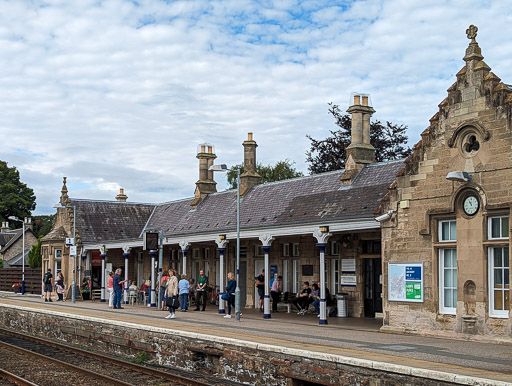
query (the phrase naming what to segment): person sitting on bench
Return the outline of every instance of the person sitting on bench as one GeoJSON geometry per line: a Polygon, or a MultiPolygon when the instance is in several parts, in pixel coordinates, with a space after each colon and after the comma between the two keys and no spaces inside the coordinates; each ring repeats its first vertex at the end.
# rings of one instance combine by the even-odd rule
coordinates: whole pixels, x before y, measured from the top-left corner
{"type": "Polygon", "coordinates": [[[307,308],[309,305],[310,300],[309,296],[311,293],[311,289],[309,286],[309,282],[305,281],[303,285],[303,289],[299,295],[293,302],[293,303],[298,310],[298,314],[304,315],[307,310],[307,308]]]}

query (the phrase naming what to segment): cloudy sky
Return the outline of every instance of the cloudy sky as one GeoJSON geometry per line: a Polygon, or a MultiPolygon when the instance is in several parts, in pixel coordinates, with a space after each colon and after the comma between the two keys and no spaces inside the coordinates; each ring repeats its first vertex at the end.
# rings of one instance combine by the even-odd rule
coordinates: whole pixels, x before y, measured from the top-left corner
{"type": "MultiPolygon", "coordinates": [[[[180,1],[144,0],[52,0],[46,1],[0,0],[0,159],[19,169],[22,178],[37,194],[37,214],[53,213],[52,205],[58,201],[63,176],[67,176],[70,196],[78,198],[113,199],[121,186],[131,201],[162,202],[193,195],[198,173],[197,144],[206,141],[215,145],[219,163],[234,164],[243,160],[242,143],[250,130],[258,144],[258,160],[266,164],[285,159],[295,160],[297,168],[306,172],[305,154],[309,143],[305,134],[324,139],[335,126],[327,111],[327,103],[332,101],[347,109],[351,91],[371,93],[376,119],[409,125],[410,144],[415,143],[455,78],[468,44],[465,31],[470,23],[479,26],[478,40],[487,64],[507,83],[512,83],[512,8],[509,1],[462,0],[458,1],[371,0],[367,1],[301,0],[196,0],[180,1]]],[[[223,175],[218,175],[219,191],[226,187],[223,175]]]]}

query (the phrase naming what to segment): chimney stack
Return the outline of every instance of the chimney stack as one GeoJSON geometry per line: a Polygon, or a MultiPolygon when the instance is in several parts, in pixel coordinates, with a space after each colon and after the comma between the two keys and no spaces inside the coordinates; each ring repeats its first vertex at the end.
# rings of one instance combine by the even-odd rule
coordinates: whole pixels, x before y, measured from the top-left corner
{"type": "Polygon", "coordinates": [[[370,105],[370,99],[368,94],[355,93],[353,97],[353,105],[348,108],[347,112],[352,115],[351,136],[351,143],[346,150],[347,158],[345,164],[345,171],[341,178],[341,182],[344,184],[350,183],[365,164],[375,163],[375,149],[370,142],[370,117],[375,111],[370,105]]]}
{"type": "Polygon", "coordinates": [[[120,190],[119,194],[115,197],[118,202],[126,202],[128,197],[124,193],[124,189],[122,188],[120,188],[120,190]]]}
{"type": "Polygon", "coordinates": [[[1,225],[0,232],[6,232],[10,231],[9,224],[8,222],[2,222],[1,225]]]}
{"type": "Polygon", "coordinates": [[[24,219],[25,225],[25,229],[29,229],[33,230],[33,228],[32,219],[29,217],[25,217],[24,219]]]}
{"type": "Polygon", "coordinates": [[[214,152],[213,145],[206,143],[198,145],[198,153],[196,157],[199,161],[199,178],[196,183],[196,187],[194,195],[195,197],[191,205],[194,207],[198,205],[208,194],[216,192],[216,183],[213,178],[213,172],[208,169],[213,165],[213,161],[217,158],[214,152]]]}
{"type": "Polygon", "coordinates": [[[252,186],[257,185],[260,181],[261,177],[256,171],[256,149],[258,145],[253,139],[253,133],[249,132],[247,140],[243,142],[244,150],[244,166],[243,164],[244,171],[240,177],[240,196],[244,195],[252,186]]]}

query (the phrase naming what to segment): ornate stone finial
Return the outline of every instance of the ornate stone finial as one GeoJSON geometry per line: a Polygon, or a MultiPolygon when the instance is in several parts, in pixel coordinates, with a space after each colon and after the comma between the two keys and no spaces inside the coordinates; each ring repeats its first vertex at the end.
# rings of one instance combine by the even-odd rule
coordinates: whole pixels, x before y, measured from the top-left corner
{"type": "Polygon", "coordinates": [[[467,37],[467,38],[472,40],[471,43],[476,43],[476,41],[475,39],[477,35],[478,29],[479,28],[474,25],[470,25],[466,31],[467,37]]]}
{"type": "Polygon", "coordinates": [[[189,242],[185,240],[184,240],[180,242],[179,241],[179,245],[182,251],[186,251],[188,250],[190,246],[190,242],[189,242]]]}
{"type": "Polygon", "coordinates": [[[264,234],[260,236],[259,235],[259,239],[262,244],[263,247],[270,247],[273,241],[274,241],[274,237],[271,236],[273,235],[268,234],[264,234]]]}
{"type": "Polygon", "coordinates": [[[61,190],[61,194],[60,203],[65,205],[69,198],[68,195],[68,191],[66,183],[67,177],[63,177],[63,185],[61,190]]]}

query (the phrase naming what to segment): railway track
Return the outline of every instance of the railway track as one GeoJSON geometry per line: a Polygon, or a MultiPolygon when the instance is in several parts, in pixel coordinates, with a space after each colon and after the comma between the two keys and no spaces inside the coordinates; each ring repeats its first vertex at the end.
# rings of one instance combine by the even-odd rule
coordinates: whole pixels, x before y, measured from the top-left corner
{"type": "MultiPolygon", "coordinates": [[[[33,358],[33,364],[50,364],[56,368],[65,368],[67,372],[77,374],[76,384],[80,384],[82,379],[86,379],[88,384],[143,385],[203,385],[238,384],[233,382],[191,373],[180,370],[164,370],[141,365],[108,356],[40,338],[0,328],[0,349],[22,354],[24,358],[33,358]]],[[[24,379],[13,380],[0,372],[0,377],[16,384],[33,385],[34,383],[24,383],[24,379]]],[[[61,383],[66,380],[61,377],[61,383]]],[[[28,375],[23,377],[31,379],[28,375]]]]}

